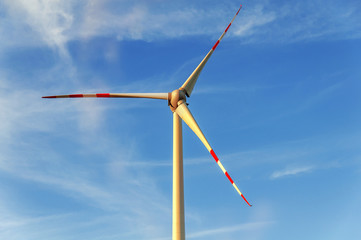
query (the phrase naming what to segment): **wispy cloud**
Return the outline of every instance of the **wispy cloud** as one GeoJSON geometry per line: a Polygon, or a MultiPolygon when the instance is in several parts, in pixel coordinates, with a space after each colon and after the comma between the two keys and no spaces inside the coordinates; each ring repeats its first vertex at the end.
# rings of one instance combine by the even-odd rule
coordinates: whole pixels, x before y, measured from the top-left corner
{"type": "MultiPolygon", "coordinates": [[[[219,154],[220,159],[235,181],[250,179],[280,179],[284,177],[289,177],[313,173],[317,171],[327,171],[334,169],[354,166],[358,166],[360,151],[358,144],[359,140],[359,132],[354,133],[317,135],[313,135],[307,138],[280,142],[265,146],[254,144],[253,149],[225,154],[219,154]],[[326,163],[321,159],[327,159],[326,163]],[[271,169],[271,172],[265,169],[271,169]]],[[[204,160],[200,159],[199,164],[205,164],[209,162],[205,156],[204,160]]],[[[245,147],[240,142],[239,148],[245,147]]]]}
{"type": "Polygon", "coordinates": [[[38,45],[43,43],[57,50],[64,57],[68,57],[67,42],[75,40],[85,40],[102,36],[110,36],[115,37],[119,40],[127,39],[152,41],[179,37],[191,35],[200,35],[212,32],[218,27],[217,18],[221,16],[225,11],[221,9],[211,9],[207,11],[187,6],[176,6],[172,4],[165,3],[164,11],[160,11],[159,7],[154,4],[145,1],[141,3],[130,1],[115,1],[111,0],[103,1],[98,0],[90,1],[76,1],[72,0],[64,2],[59,0],[46,2],[35,0],[18,0],[10,1],[6,0],[3,5],[6,10],[0,28],[0,32],[9,32],[12,34],[4,34],[5,38],[1,40],[2,44],[6,46],[27,45],[25,46],[38,45]],[[22,39],[17,35],[23,35],[22,39]],[[115,12],[114,9],[120,10],[115,12]],[[12,39],[16,39],[15,43],[12,39]]]}
{"type": "Polygon", "coordinates": [[[204,237],[217,235],[220,234],[231,233],[241,231],[254,231],[263,229],[273,224],[275,222],[271,221],[264,221],[262,222],[251,222],[232,226],[216,228],[208,230],[201,231],[188,234],[187,233],[187,237],[191,239],[195,239],[204,237]]]}
{"type": "MultiPolygon", "coordinates": [[[[145,234],[155,235],[164,231],[165,220],[164,215],[170,215],[169,200],[158,187],[155,179],[150,177],[148,172],[134,164],[128,164],[130,157],[137,159],[136,147],[132,147],[132,141],[128,139],[124,142],[114,140],[114,136],[103,132],[105,125],[99,115],[108,108],[91,102],[78,103],[69,101],[65,104],[58,104],[41,99],[44,89],[33,89],[7,80],[6,73],[0,77],[0,119],[1,123],[0,128],[0,172],[4,175],[26,182],[32,186],[42,186],[49,187],[49,191],[55,193],[65,199],[71,199],[86,208],[102,212],[93,216],[94,220],[99,220],[111,212],[116,213],[106,219],[112,222],[122,221],[144,230],[133,234],[124,228],[123,233],[141,237],[145,234]],[[75,146],[72,154],[64,156],[62,147],[63,143],[75,146]],[[78,156],[89,158],[89,160],[78,162],[78,156]],[[99,166],[94,159],[98,157],[103,161],[99,166]],[[48,134],[55,138],[49,142],[48,134]]],[[[71,222],[75,219],[81,217],[81,213],[66,211],[73,216],[63,216],[60,220],[42,212],[42,208],[34,207],[31,217],[21,212],[22,204],[15,208],[7,206],[12,202],[12,198],[0,198],[5,199],[0,208],[0,223],[7,222],[5,231],[0,230],[2,236],[11,236],[16,228],[21,228],[18,239],[23,238],[23,234],[43,224],[49,227],[49,233],[41,231],[42,236],[46,236],[52,231],[58,232],[62,229],[50,225],[54,222],[64,221],[71,222]],[[1,209],[7,209],[5,213],[1,209]]],[[[6,191],[2,190],[0,195],[6,195],[6,191]]],[[[127,118],[122,116],[123,121],[127,118]]]]}
{"type": "Polygon", "coordinates": [[[299,174],[311,172],[314,168],[313,166],[306,166],[302,167],[299,167],[287,168],[283,170],[273,172],[270,177],[271,179],[275,179],[287,176],[299,175],[299,174]]]}
{"type": "Polygon", "coordinates": [[[361,23],[361,17],[357,13],[360,9],[359,4],[350,1],[340,6],[336,2],[320,0],[314,1],[307,0],[300,2],[285,2],[277,4],[267,1],[257,1],[253,3],[247,4],[247,8],[244,12],[244,16],[243,23],[236,27],[235,35],[241,37],[243,41],[248,43],[263,42],[283,43],[305,41],[325,39],[335,40],[344,39],[361,38],[361,33],[360,29],[361,23]]]}
{"type": "Polygon", "coordinates": [[[66,1],[66,2],[59,0],[52,1],[24,0],[9,1],[5,0],[5,4],[8,8],[8,15],[6,15],[14,21],[11,23],[17,26],[13,26],[15,31],[20,30],[24,30],[24,26],[25,22],[34,32],[37,32],[39,37],[49,46],[57,49],[62,56],[67,57],[68,54],[65,46],[69,39],[66,33],[71,29],[73,21],[73,16],[71,11],[72,5],[72,1],[66,1]]]}
{"type": "Polygon", "coordinates": [[[304,111],[319,105],[324,102],[326,101],[338,92],[343,87],[345,82],[339,82],[332,85],[327,86],[322,89],[321,89],[313,95],[304,100],[304,102],[299,105],[294,111],[293,113],[300,112],[304,111]]]}
{"type": "Polygon", "coordinates": [[[268,25],[274,21],[276,21],[280,16],[277,15],[275,11],[271,10],[271,11],[266,10],[263,5],[259,4],[260,5],[255,5],[253,9],[249,9],[243,14],[245,15],[243,19],[242,23],[237,26],[236,25],[236,30],[234,31],[234,35],[238,36],[247,37],[257,34],[261,30],[257,29],[263,26],[268,25]]]}
{"type": "MultiPolygon", "coordinates": [[[[32,214],[28,217],[22,213],[23,204],[19,205],[16,209],[7,207],[6,215],[1,214],[0,222],[6,221],[7,234],[1,236],[10,236],[16,229],[20,230],[18,240],[29,230],[32,234],[39,225],[47,226],[48,230],[64,233],[65,229],[74,226],[82,227],[82,224],[94,221],[100,224],[119,222],[123,223],[121,228],[116,227],[123,235],[130,234],[142,239],[145,235],[154,236],[162,233],[170,216],[170,206],[169,199],[162,192],[155,183],[156,179],[149,177],[147,171],[137,169],[133,166],[122,165],[122,161],[127,161],[123,156],[127,155],[113,149],[102,149],[106,152],[111,152],[111,155],[103,154],[101,161],[105,162],[95,169],[91,167],[92,163],[69,161],[69,156],[63,156],[51,148],[43,149],[44,143],[36,139],[39,146],[29,145],[35,153],[27,148],[22,147],[20,151],[1,151],[0,163],[0,172],[18,180],[25,181],[31,186],[43,186],[67,201],[71,199],[89,211],[90,216],[83,216],[84,213],[70,209],[64,211],[72,216],[64,216],[60,219],[54,219],[37,206],[32,209],[32,214]],[[73,222],[60,228],[53,222],[73,222]],[[143,229],[138,232],[132,232],[132,229],[143,229]],[[38,157],[34,156],[37,152],[42,154],[38,157]],[[80,222],[79,218],[89,218],[80,222]],[[45,216],[39,219],[38,215],[45,216]],[[105,174],[101,178],[99,174],[105,174]],[[118,164],[114,165],[116,159],[118,164]],[[113,155],[118,155],[117,159],[113,155]]],[[[41,236],[49,236],[47,232],[39,231],[41,236]]],[[[5,199],[5,207],[12,198],[5,199]]],[[[104,145],[99,138],[97,144],[104,145]]],[[[95,153],[89,148],[88,154],[95,153]]],[[[70,240],[72,235],[67,234],[70,240]]]]}
{"type": "MultiPolygon", "coordinates": [[[[220,4],[207,8],[198,8],[197,5],[191,6],[182,4],[164,3],[160,9],[157,4],[145,1],[141,3],[132,1],[95,0],[91,1],[61,1],[15,0],[11,1],[6,0],[2,3],[6,11],[1,18],[0,32],[4,33],[1,42],[3,46],[15,45],[38,45],[43,43],[55,49],[64,57],[68,57],[67,43],[71,41],[89,39],[104,36],[111,36],[120,40],[127,39],[153,41],[191,36],[212,35],[214,39],[221,33],[229,18],[233,15],[234,11],[230,8],[231,4],[220,4]]],[[[268,1],[259,0],[245,5],[241,13],[239,22],[235,23],[230,34],[241,39],[242,43],[263,42],[292,42],[327,38],[334,39],[340,39],[361,38],[361,18],[359,14],[360,6],[352,2],[342,5],[327,3],[323,0],[313,1],[304,1],[300,3],[290,3],[286,2],[281,5],[272,4],[268,1]]]]}

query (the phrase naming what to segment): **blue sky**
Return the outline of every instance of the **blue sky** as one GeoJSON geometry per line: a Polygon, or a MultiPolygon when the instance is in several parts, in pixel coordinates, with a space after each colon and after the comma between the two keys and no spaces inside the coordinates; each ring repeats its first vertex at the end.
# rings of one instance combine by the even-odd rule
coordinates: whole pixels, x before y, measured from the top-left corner
{"type": "MultiPolygon", "coordinates": [[[[172,146],[172,113],[165,102],[156,100],[102,99],[40,99],[45,95],[104,92],[169,92],[181,85],[213,45],[228,24],[241,2],[232,0],[216,1],[166,1],[162,0],[144,1],[83,0],[75,1],[1,0],[0,8],[0,238],[17,240],[48,239],[130,239],[171,240],[172,146]]],[[[189,100],[189,107],[221,161],[246,197],[254,206],[250,209],[235,191],[194,133],[184,123],[186,237],[194,240],[231,239],[360,239],[361,203],[361,112],[360,108],[361,70],[361,2],[356,0],[336,1],[332,0],[278,1],[255,0],[242,2],[243,8],[203,71],[189,100]]]]}

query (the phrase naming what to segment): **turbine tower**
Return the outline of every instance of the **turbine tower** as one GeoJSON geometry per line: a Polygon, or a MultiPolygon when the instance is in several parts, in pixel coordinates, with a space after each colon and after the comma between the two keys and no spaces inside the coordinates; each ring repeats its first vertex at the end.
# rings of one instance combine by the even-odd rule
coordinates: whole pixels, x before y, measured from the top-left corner
{"type": "Polygon", "coordinates": [[[222,164],[205,137],[196,121],[187,106],[188,105],[187,100],[191,95],[197,80],[203,68],[232,24],[242,7],[242,4],[237,12],[223,33],[201,62],[192,73],[180,88],[168,93],[106,93],[84,94],[57,95],[55,96],[45,96],[42,98],[145,98],[166,100],[173,114],[173,190],[172,223],[172,240],[185,240],[184,200],[183,171],[183,156],[182,133],[182,120],[186,123],[202,142],[213,157],[218,165],[236,190],[248,205],[251,206],[232,179],[222,164]]]}

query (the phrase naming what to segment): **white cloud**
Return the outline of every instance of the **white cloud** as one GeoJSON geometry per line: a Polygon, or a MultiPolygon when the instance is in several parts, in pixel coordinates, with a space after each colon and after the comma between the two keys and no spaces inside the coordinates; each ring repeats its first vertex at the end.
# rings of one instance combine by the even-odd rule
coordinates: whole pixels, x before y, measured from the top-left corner
{"type": "Polygon", "coordinates": [[[220,234],[231,233],[241,231],[259,231],[269,226],[275,222],[269,221],[262,221],[260,222],[252,222],[241,224],[230,226],[225,227],[215,228],[208,230],[201,231],[188,234],[187,233],[187,238],[193,239],[202,238],[200,237],[214,236],[220,234]]]}
{"type": "MultiPolygon", "coordinates": [[[[1,120],[0,130],[2,134],[1,140],[8,140],[20,132],[32,130],[41,131],[48,131],[52,128],[48,125],[53,125],[44,118],[44,114],[52,108],[41,103],[41,91],[18,89],[16,85],[11,85],[4,79],[0,79],[0,95],[1,93],[0,102],[0,122],[1,120]]],[[[64,108],[62,109],[58,109],[60,113],[65,110],[64,108]]]]}
{"type": "Polygon", "coordinates": [[[333,40],[359,38],[361,37],[361,31],[359,30],[361,26],[361,17],[357,13],[360,7],[351,2],[347,2],[341,6],[336,2],[326,2],[322,0],[315,1],[289,2],[286,1],[275,4],[272,2],[260,0],[247,5],[247,9],[243,12],[244,16],[241,23],[236,28],[235,35],[240,36],[245,43],[265,42],[284,43],[325,39],[333,40]]]}
{"type": "Polygon", "coordinates": [[[221,15],[225,13],[224,9],[211,9],[207,10],[186,6],[181,6],[179,9],[172,4],[166,4],[162,7],[163,11],[160,11],[156,4],[146,2],[140,3],[125,4],[121,14],[112,12],[109,6],[113,5],[120,6],[113,2],[110,4],[104,4],[100,1],[93,1],[92,4],[88,4],[85,10],[86,13],[79,31],[81,37],[90,38],[95,36],[114,35],[120,40],[129,39],[152,41],[161,39],[176,38],[189,35],[200,35],[214,32],[218,27],[226,25],[226,21],[221,25],[216,21],[220,19],[221,15]]]}
{"type": "Polygon", "coordinates": [[[234,32],[235,35],[243,37],[251,36],[258,33],[259,29],[256,28],[269,24],[277,20],[277,14],[273,11],[267,12],[269,11],[265,10],[263,5],[256,5],[254,9],[247,9],[250,10],[244,13],[243,21],[235,27],[236,29],[234,32]]]}
{"type": "Polygon", "coordinates": [[[97,0],[89,1],[81,1],[71,0],[67,1],[55,0],[53,1],[27,0],[6,0],[3,4],[6,10],[0,26],[0,32],[7,32],[1,42],[9,46],[23,45],[28,46],[37,45],[44,43],[50,47],[54,48],[64,57],[68,57],[67,42],[74,40],[84,40],[101,36],[112,36],[120,40],[126,39],[145,40],[149,41],[167,38],[175,38],[187,35],[198,35],[212,32],[218,25],[216,19],[224,12],[220,9],[213,9],[209,11],[203,11],[199,9],[184,6],[178,9],[174,4],[165,4],[164,11],[160,11],[158,6],[152,3],[146,2],[141,3],[130,1],[101,1],[97,0]],[[117,9],[120,11],[113,11],[117,9]]]}
{"type": "Polygon", "coordinates": [[[8,17],[15,21],[14,25],[22,30],[24,30],[22,26],[27,25],[35,32],[37,32],[41,39],[49,46],[57,49],[62,56],[67,57],[68,54],[65,46],[69,39],[66,33],[71,29],[73,22],[73,16],[71,11],[72,1],[67,1],[55,0],[51,1],[31,0],[10,0],[12,1],[5,0],[5,3],[8,8],[8,17]]]}
{"type": "Polygon", "coordinates": [[[301,167],[287,168],[283,170],[273,172],[270,177],[271,179],[275,179],[287,176],[298,175],[302,173],[307,173],[315,169],[311,166],[304,166],[306,167],[301,167]]]}
{"type": "MultiPolygon", "coordinates": [[[[0,31],[3,37],[1,41],[2,47],[22,45],[28,46],[45,44],[55,49],[64,57],[68,57],[67,45],[70,41],[85,40],[98,37],[107,36],[115,37],[119,40],[127,39],[153,41],[198,35],[209,35],[215,38],[219,36],[236,10],[231,8],[232,4],[217,4],[212,7],[203,8],[199,6],[180,3],[158,3],[150,2],[101,0],[81,1],[71,0],[67,1],[55,0],[51,1],[29,0],[6,0],[2,3],[6,11],[1,18],[0,31]]],[[[229,36],[240,37],[243,43],[264,42],[292,42],[327,38],[334,39],[361,38],[361,18],[358,13],[359,7],[351,3],[342,6],[330,3],[325,5],[323,0],[313,1],[305,1],[291,4],[287,2],[277,6],[267,1],[262,0],[245,5],[232,27],[229,36]]]]}
{"type": "MultiPolygon", "coordinates": [[[[168,196],[164,196],[155,183],[155,179],[149,177],[149,173],[142,168],[135,168],[133,164],[128,163],[130,157],[137,158],[136,149],[128,138],[126,142],[115,141],[113,135],[104,133],[104,125],[101,117],[107,108],[99,103],[72,101],[64,104],[40,98],[45,93],[43,88],[35,90],[23,85],[11,81],[4,75],[0,80],[0,170],[2,174],[34,186],[41,186],[47,188],[46,193],[41,193],[46,197],[48,193],[55,193],[65,199],[70,199],[89,209],[89,214],[99,211],[104,214],[93,214],[94,221],[107,217],[108,222],[122,222],[133,226],[127,230],[124,226],[122,233],[143,237],[143,234],[156,235],[165,231],[164,226],[169,218],[171,205],[168,196]],[[73,146],[73,153],[63,154],[62,142],[73,146]],[[139,228],[142,232],[133,233],[129,231],[139,228]],[[101,160],[101,164],[94,160],[98,155],[101,160]],[[108,216],[109,212],[114,212],[113,216],[108,216]],[[76,159],[82,159],[81,163],[76,159]]],[[[29,232],[34,233],[34,229],[42,225],[48,226],[51,231],[60,232],[52,219],[40,206],[36,206],[28,216],[22,212],[23,204],[13,197],[1,198],[5,207],[0,207],[0,223],[6,222],[7,231],[0,230],[0,236],[13,236],[15,231],[19,232],[14,239],[22,239],[29,232]],[[15,207],[8,207],[12,201],[15,207]]],[[[73,216],[66,216],[56,222],[73,222],[77,224],[74,219],[81,217],[82,213],[69,211],[73,216]]],[[[7,195],[5,189],[1,189],[0,195],[7,195]]],[[[47,236],[49,232],[41,232],[40,236],[47,236]]],[[[36,235],[27,239],[36,239],[36,235]]],[[[134,107],[139,105],[132,105],[125,108],[134,107]]],[[[126,121],[124,114],[121,119],[126,121]]],[[[36,83],[32,86],[36,88],[36,83]]]]}

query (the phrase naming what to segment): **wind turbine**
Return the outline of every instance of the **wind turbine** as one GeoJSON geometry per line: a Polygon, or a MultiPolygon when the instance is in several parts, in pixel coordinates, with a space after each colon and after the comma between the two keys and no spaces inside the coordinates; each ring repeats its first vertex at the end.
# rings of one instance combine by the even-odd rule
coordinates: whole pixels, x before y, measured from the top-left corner
{"type": "Polygon", "coordinates": [[[139,98],[160,99],[168,101],[168,105],[173,113],[173,206],[172,215],[173,221],[172,228],[173,240],[185,240],[184,201],[183,170],[182,121],[182,120],[189,126],[202,142],[213,157],[218,165],[236,190],[248,205],[251,206],[232,179],[211,147],[193,116],[187,106],[187,97],[190,97],[197,80],[203,68],[232,24],[242,7],[242,4],[237,12],[223,33],[201,62],[192,73],[180,88],[168,93],[106,93],[84,94],[57,95],[53,96],[45,96],[42,98],[139,98]]]}

